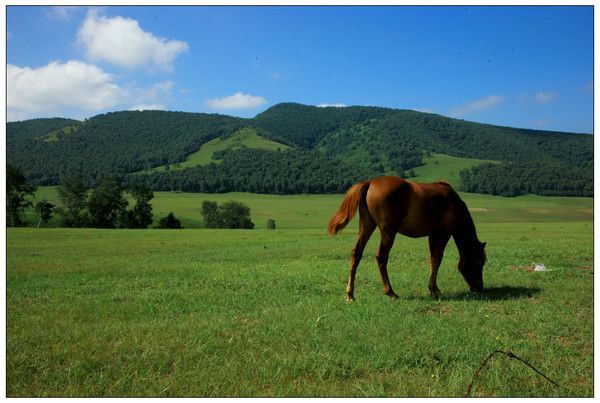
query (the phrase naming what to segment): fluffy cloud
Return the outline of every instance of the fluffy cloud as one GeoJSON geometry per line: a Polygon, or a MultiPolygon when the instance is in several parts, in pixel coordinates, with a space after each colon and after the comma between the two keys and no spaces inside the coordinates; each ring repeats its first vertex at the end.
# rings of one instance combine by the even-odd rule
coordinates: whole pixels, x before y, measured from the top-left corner
{"type": "Polygon", "coordinates": [[[238,92],[233,95],[220,98],[212,99],[205,101],[206,105],[214,109],[220,110],[233,109],[246,109],[255,108],[262,105],[268,101],[264,97],[260,96],[254,96],[238,92]]]}
{"type": "Polygon", "coordinates": [[[490,96],[476,100],[465,105],[453,109],[449,111],[449,115],[457,117],[463,116],[471,113],[488,109],[498,104],[503,100],[503,96],[494,95],[490,95],[490,96]]]}
{"type": "Polygon", "coordinates": [[[343,103],[327,104],[329,103],[320,103],[322,104],[318,104],[317,107],[346,107],[347,105],[343,103]]]}
{"type": "Polygon", "coordinates": [[[152,34],[141,29],[137,21],[119,16],[112,18],[99,15],[98,11],[92,10],[87,15],[77,34],[78,43],[83,45],[86,57],[93,61],[104,61],[116,65],[132,69],[145,66],[149,66],[168,71],[172,69],[172,65],[176,57],[189,49],[186,42],[175,40],[169,40],[157,37],[152,34]]]}
{"type": "Polygon", "coordinates": [[[37,117],[43,114],[55,113],[67,108],[75,108],[90,111],[97,111],[117,105],[127,96],[127,92],[112,81],[112,76],[96,66],[78,61],[70,61],[62,63],[56,61],[39,68],[21,67],[13,65],[7,65],[7,107],[9,120],[37,117]]]}

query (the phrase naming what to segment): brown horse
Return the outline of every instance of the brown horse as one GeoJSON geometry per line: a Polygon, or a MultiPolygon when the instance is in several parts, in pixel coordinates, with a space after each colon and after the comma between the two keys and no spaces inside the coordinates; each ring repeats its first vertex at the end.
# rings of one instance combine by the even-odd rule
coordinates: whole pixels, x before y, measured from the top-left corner
{"type": "Polygon", "coordinates": [[[395,299],[399,297],[393,291],[388,277],[387,266],[389,253],[397,233],[414,238],[429,236],[430,264],[429,289],[431,297],[438,298],[441,294],[436,282],[438,269],[441,263],[444,250],[451,236],[453,237],[460,255],[458,268],[472,292],[483,290],[482,272],[486,257],[484,249],[486,244],[479,241],[473,221],[466,205],[448,183],[440,182],[423,184],[407,181],[399,177],[385,176],[366,182],[359,182],[349,189],[338,211],[329,222],[328,231],[330,235],[334,235],[347,225],[354,216],[358,207],[360,215],[359,236],[351,255],[350,277],[346,289],[347,301],[354,301],[354,286],[356,271],[366,244],[377,226],[381,232],[381,241],[376,255],[385,294],[395,299]]]}

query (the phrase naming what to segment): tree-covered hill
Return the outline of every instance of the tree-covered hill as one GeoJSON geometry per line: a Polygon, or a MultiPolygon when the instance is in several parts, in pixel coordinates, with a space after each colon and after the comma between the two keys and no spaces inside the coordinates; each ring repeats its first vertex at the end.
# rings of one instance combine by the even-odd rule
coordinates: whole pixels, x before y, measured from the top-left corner
{"type": "Polygon", "coordinates": [[[295,147],[312,148],[327,135],[340,129],[347,128],[367,120],[384,116],[394,110],[385,108],[371,107],[320,107],[310,106],[294,103],[281,103],[270,108],[252,119],[252,124],[265,130],[273,139],[295,147]]]}
{"type": "Polygon", "coordinates": [[[34,119],[17,122],[9,122],[7,125],[7,140],[11,145],[11,142],[21,141],[25,139],[33,139],[63,128],[80,123],[79,121],[70,119],[58,118],[48,118],[44,119],[34,119]]]}
{"type": "MultiPolygon", "coordinates": [[[[156,111],[128,111],[110,113],[96,116],[82,122],[78,122],[68,136],[61,136],[58,130],[58,141],[48,142],[41,138],[50,131],[50,127],[43,126],[37,135],[32,135],[30,129],[27,136],[20,136],[12,130],[21,126],[26,122],[7,123],[7,161],[21,168],[29,179],[39,184],[56,184],[62,176],[76,175],[81,176],[94,183],[98,182],[101,177],[108,175],[123,175],[153,167],[182,161],[190,154],[196,151],[201,145],[214,138],[232,133],[243,125],[241,119],[222,115],[156,111]]],[[[69,121],[67,125],[73,125],[73,121],[69,121]]],[[[52,130],[56,130],[56,124],[52,130]]]]}
{"type": "Polygon", "coordinates": [[[152,185],[155,189],[220,192],[231,191],[253,191],[267,193],[342,192],[349,183],[384,174],[408,175],[411,169],[423,164],[423,157],[432,153],[501,162],[477,167],[461,172],[462,190],[507,195],[526,193],[593,196],[593,136],[589,135],[520,129],[475,123],[422,112],[373,107],[318,107],[289,103],[276,105],[250,120],[215,114],[156,111],[110,113],[96,116],[81,122],[65,119],[41,119],[7,124],[7,161],[23,170],[28,179],[37,184],[56,184],[64,176],[81,176],[93,185],[105,176],[113,176],[128,183],[139,181],[152,185]],[[249,128],[259,136],[293,147],[287,150],[229,148],[217,152],[220,163],[194,167],[189,158],[211,140],[228,137],[244,128],[249,128]],[[151,168],[184,162],[181,169],[150,173],[151,168]]]}

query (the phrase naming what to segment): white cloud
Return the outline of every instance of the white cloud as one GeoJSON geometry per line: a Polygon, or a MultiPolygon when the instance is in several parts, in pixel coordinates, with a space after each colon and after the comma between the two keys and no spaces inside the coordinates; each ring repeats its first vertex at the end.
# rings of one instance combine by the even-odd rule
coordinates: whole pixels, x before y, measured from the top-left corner
{"type": "Polygon", "coordinates": [[[155,110],[164,110],[166,109],[164,105],[160,104],[140,104],[130,108],[130,110],[135,111],[155,110]]]}
{"type": "Polygon", "coordinates": [[[172,70],[172,65],[176,57],[189,49],[188,43],[177,40],[169,40],[157,37],[150,33],[142,30],[136,20],[119,16],[112,18],[101,16],[97,10],[91,10],[87,15],[77,34],[78,43],[82,44],[87,58],[93,61],[103,61],[131,69],[144,66],[151,66],[167,71],[172,70]]]}
{"type": "Polygon", "coordinates": [[[543,119],[538,119],[533,123],[537,126],[538,126],[542,127],[547,125],[549,121],[547,120],[549,119],[541,118],[543,119]]]}
{"type": "Polygon", "coordinates": [[[43,114],[56,113],[68,108],[82,109],[88,111],[98,111],[119,104],[128,96],[127,92],[112,81],[112,76],[96,66],[78,61],[69,61],[65,63],[54,61],[43,67],[35,68],[7,65],[7,107],[9,120],[17,118],[22,119],[32,117],[38,117],[43,114]]]}
{"type": "Polygon", "coordinates": [[[336,103],[332,104],[326,103],[322,103],[315,106],[320,107],[346,107],[347,105],[343,103],[336,103]]]}
{"type": "Polygon", "coordinates": [[[254,96],[238,92],[233,95],[220,98],[206,100],[205,104],[211,108],[220,110],[223,109],[246,109],[255,108],[262,105],[268,101],[264,97],[260,96],[254,96]]]}
{"type": "Polygon", "coordinates": [[[78,7],[74,6],[53,6],[44,8],[46,14],[50,19],[66,22],[71,20],[75,12],[77,11],[78,7]]]}
{"type": "Polygon", "coordinates": [[[556,94],[552,92],[541,91],[537,93],[536,93],[534,97],[535,102],[542,104],[548,103],[554,100],[557,96],[556,94]]]}
{"type": "Polygon", "coordinates": [[[467,104],[453,109],[449,111],[449,115],[458,117],[473,113],[474,112],[485,110],[490,108],[500,103],[505,98],[497,95],[491,95],[486,97],[473,101],[467,104]]]}

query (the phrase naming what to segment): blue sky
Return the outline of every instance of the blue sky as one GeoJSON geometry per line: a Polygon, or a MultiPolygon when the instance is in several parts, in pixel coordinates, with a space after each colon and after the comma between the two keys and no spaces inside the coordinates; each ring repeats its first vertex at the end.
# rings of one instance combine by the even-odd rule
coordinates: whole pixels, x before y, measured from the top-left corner
{"type": "Polygon", "coordinates": [[[206,7],[202,6],[66,7],[7,7],[7,120],[60,116],[81,119],[111,110],[154,109],[217,113],[251,117],[280,102],[296,102],[312,105],[371,105],[425,111],[473,121],[517,127],[593,133],[593,7],[581,7],[348,7],[206,7]]]}

